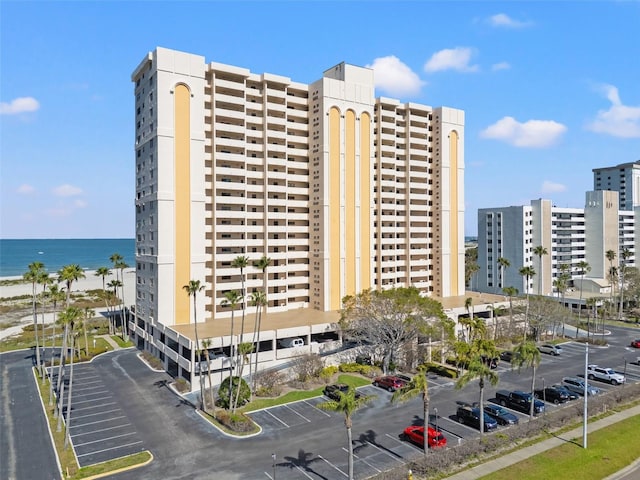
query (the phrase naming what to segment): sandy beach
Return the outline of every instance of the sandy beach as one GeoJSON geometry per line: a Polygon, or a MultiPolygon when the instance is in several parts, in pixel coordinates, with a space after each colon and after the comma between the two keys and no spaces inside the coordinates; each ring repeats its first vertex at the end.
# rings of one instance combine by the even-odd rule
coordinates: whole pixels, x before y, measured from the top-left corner
{"type": "MultiPolygon", "coordinates": [[[[72,292],[78,292],[98,289],[102,289],[102,277],[95,276],[95,271],[86,270],[85,277],[73,283],[71,288],[72,292]]],[[[27,283],[16,285],[0,286],[0,298],[7,299],[27,295],[32,295],[32,285],[27,283]]],[[[125,303],[130,305],[135,303],[136,287],[135,269],[124,269],[125,303]]],[[[0,339],[19,333],[24,326],[33,322],[33,316],[29,314],[19,319],[19,325],[12,326],[8,328],[0,330],[0,339]]],[[[105,278],[105,285],[116,278],[115,271],[110,275],[105,278]]],[[[53,314],[45,314],[44,319],[45,324],[53,321],[53,314]]],[[[0,280],[13,280],[23,278],[21,277],[0,277],[0,280]]],[[[102,315],[104,312],[97,308],[96,315],[102,315]]],[[[38,293],[42,292],[42,286],[36,287],[38,293]]],[[[38,321],[42,321],[41,316],[38,321]]]]}

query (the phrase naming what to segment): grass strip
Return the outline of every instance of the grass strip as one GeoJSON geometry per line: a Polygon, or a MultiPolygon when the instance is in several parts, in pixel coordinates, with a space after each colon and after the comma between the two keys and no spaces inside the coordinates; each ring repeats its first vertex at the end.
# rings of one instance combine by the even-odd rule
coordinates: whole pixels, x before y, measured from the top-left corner
{"type": "Polygon", "coordinates": [[[583,480],[600,480],[622,469],[640,457],[640,416],[635,416],[626,420],[598,430],[589,434],[587,440],[587,449],[582,448],[582,439],[580,438],[537,455],[484,477],[480,480],[535,480],[547,478],[558,478],[570,473],[571,477],[583,480]]]}

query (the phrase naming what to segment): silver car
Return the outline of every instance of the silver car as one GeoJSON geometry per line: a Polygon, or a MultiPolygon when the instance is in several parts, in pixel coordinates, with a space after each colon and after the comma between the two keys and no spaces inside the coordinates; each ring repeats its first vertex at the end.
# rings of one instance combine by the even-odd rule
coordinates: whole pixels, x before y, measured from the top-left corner
{"type": "Polygon", "coordinates": [[[552,344],[542,344],[537,347],[540,352],[543,353],[550,354],[556,356],[560,355],[562,353],[562,349],[560,346],[552,344]]]}
{"type": "MultiPolygon", "coordinates": [[[[585,382],[582,378],[572,377],[564,377],[561,384],[571,391],[579,395],[583,396],[585,389],[585,382]]],[[[587,384],[587,392],[589,396],[595,395],[600,393],[600,389],[591,385],[587,384]]]]}

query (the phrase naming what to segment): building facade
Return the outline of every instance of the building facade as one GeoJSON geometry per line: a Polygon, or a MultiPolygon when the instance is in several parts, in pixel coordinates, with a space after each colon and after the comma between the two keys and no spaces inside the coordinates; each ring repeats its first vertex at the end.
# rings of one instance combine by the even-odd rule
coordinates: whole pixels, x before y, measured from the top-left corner
{"type": "Polygon", "coordinates": [[[634,162],[626,163],[611,167],[606,167],[593,169],[594,179],[594,190],[611,190],[619,192],[619,206],[620,210],[633,210],[640,207],[640,160],[634,162]]]}
{"type": "Polygon", "coordinates": [[[611,262],[606,258],[606,252],[612,249],[616,254],[615,266],[619,261],[621,252],[626,249],[633,254],[626,261],[626,266],[635,266],[635,253],[638,249],[638,228],[633,211],[619,209],[618,193],[614,191],[601,190],[585,192],[585,208],[560,208],[553,205],[550,200],[541,199],[532,201],[530,206],[518,206],[478,209],[478,264],[480,268],[476,275],[477,289],[482,292],[501,294],[505,287],[516,287],[521,294],[529,293],[550,296],[558,294],[553,282],[563,273],[565,267],[574,281],[584,276],[601,290],[611,288],[608,274],[611,262]],[[535,274],[530,280],[518,272],[523,267],[533,267],[535,274]],[[539,256],[533,250],[539,246],[545,247],[547,254],[539,256]],[[510,265],[506,267],[501,264],[500,258],[508,260],[510,265]],[[583,270],[579,265],[586,261],[590,268],[583,270]]]}
{"type": "MultiPolygon", "coordinates": [[[[300,328],[307,344],[336,321],[342,298],[369,289],[414,286],[435,297],[464,295],[464,111],[445,107],[437,108],[374,96],[373,70],[341,63],[325,71],[320,79],[308,85],[278,75],[253,73],[243,68],[206,61],[202,56],[160,48],[146,55],[132,75],[135,97],[136,215],[136,319],[130,326],[139,346],[159,356],[170,370],[187,377],[193,374],[193,323],[228,322],[241,306],[229,305],[228,292],[243,292],[247,308],[253,292],[265,291],[270,320],[287,319],[281,331],[262,332],[255,342],[275,346],[278,338],[300,328]],[[194,300],[182,288],[194,278],[206,287],[194,300]],[[266,257],[272,261],[264,271],[254,267],[254,262],[266,257]],[[245,256],[250,262],[242,269],[233,266],[236,258],[245,256]]],[[[236,339],[204,326],[200,339],[211,338],[215,348],[229,348],[236,339]]]]}

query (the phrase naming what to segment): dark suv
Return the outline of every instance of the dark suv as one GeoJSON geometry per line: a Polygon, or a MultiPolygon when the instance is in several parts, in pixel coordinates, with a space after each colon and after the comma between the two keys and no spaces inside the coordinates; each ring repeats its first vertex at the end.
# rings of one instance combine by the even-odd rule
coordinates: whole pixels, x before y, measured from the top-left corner
{"type": "MultiPolygon", "coordinates": [[[[469,405],[459,405],[456,414],[458,422],[475,428],[480,430],[480,409],[469,405]]],[[[485,413],[483,413],[484,417],[484,432],[495,429],[499,426],[498,425],[497,421],[485,413]]]]}

